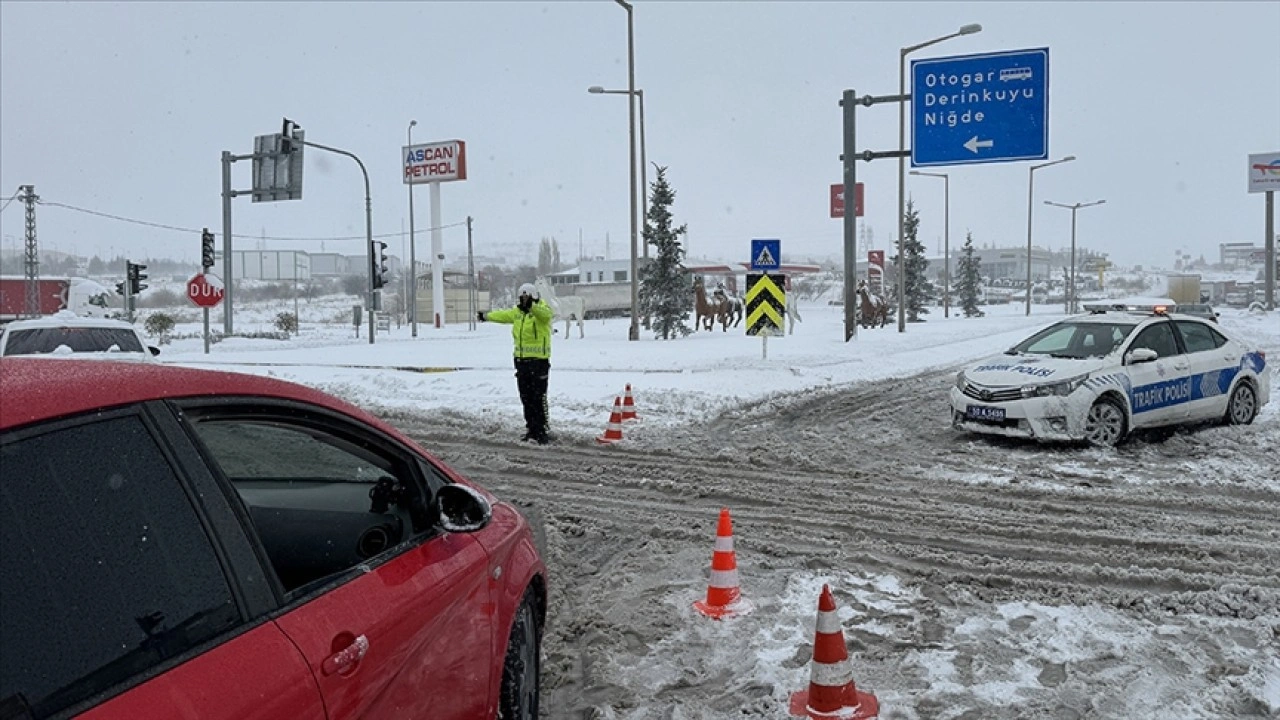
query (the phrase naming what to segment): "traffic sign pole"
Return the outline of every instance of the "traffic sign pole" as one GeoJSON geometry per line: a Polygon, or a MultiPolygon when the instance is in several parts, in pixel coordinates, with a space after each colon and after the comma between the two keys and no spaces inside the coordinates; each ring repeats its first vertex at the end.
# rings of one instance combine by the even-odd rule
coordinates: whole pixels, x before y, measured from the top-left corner
{"type": "MultiPolygon", "coordinates": [[[[854,316],[855,308],[857,243],[856,238],[856,211],[852,213],[848,212],[848,195],[846,194],[845,212],[842,225],[844,245],[844,342],[857,337],[857,324],[854,316]]],[[[856,130],[855,119],[856,102],[854,90],[844,90],[841,103],[843,111],[843,152],[842,156],[843,170],[843,182],[847,194],[849,188],[854,188],[856,204],[856,130]]]]}

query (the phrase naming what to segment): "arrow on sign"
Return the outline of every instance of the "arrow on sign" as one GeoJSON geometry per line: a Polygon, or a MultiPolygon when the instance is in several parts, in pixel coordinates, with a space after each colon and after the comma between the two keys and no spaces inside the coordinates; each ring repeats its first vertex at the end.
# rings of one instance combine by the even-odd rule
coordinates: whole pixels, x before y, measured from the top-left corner
{"type": "Polygon", "coordinates": [[[994,146],[994,140],[985,140],[979,141],[976,135],[964,144],[965,148],[976,154],[979,148],[989,148],[994,146]]]}

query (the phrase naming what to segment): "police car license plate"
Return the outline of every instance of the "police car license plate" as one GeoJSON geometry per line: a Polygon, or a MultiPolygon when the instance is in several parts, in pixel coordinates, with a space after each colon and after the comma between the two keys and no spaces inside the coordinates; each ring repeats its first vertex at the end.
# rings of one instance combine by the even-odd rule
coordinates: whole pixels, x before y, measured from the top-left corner
{"type": "Polygon", "coordinates": [[[966,419],[988,422],[1003,422],[1005,419],[1005,409],[1000,407],[994,407],[978,405],[967,405],[966,410],[966,419]]]}

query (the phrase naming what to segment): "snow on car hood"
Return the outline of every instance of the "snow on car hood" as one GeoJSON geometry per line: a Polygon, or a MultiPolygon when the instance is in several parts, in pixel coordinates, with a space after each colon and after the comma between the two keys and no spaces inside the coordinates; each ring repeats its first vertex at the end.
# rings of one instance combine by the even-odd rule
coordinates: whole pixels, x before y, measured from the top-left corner
{"type": "Polygon", "coordinates": [[[1106,363],[1105,358],[1053,358],[1046,356],[1019,355],[1013,356],[1001,354],[987,359],[965,370],[965,378],[971,382],[993,387],[1051,383],[1068,380],[1104,367],[1106,363]]]}

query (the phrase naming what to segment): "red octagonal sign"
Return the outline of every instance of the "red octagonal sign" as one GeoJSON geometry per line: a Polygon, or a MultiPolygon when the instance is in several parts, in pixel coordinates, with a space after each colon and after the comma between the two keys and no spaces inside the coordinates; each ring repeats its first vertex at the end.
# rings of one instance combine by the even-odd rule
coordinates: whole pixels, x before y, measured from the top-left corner
{"type": "Polygon", "coordinates": [[[208,274],[196,274],[186,284],[188,298],[197,306],[205,308],[211,308],[216,306],[223,300],[224,290],[222,282],[216,275],[208,274]]]}

